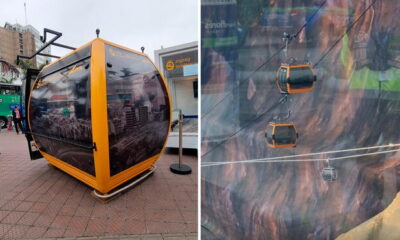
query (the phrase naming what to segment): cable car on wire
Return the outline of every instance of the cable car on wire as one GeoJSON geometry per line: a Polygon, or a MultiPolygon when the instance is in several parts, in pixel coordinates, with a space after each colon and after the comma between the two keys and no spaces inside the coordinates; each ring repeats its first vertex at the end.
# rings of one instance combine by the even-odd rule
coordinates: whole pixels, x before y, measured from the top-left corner
{"type": "Polygon", "coordinates": [[[279,68],[276,75],[276,82],[278,87],[283,94],[292,94],[310,92],[312,91],[314,84],[316,80],[316,75],[313,70],[312,66],[308,64],[282,64],[279,68]]]}
{"type": "Polygon", "coordinates": [[[297,143],[298,135],[298,134],[294,125],[295,124],[289,123],[269,123],[266,130],[265,136],[267,139],[267,145],[273,148],[282,148],[295,147],[297,143]]]}
{"type": "Polygon", "coordinates": [[[337,178],[337,172],[335,168],[331,166],[330,166],[323,168],[322,173],[321,172],[323,179],[324,180],[328,182],[332,182],[336,180],[337,178]]]}

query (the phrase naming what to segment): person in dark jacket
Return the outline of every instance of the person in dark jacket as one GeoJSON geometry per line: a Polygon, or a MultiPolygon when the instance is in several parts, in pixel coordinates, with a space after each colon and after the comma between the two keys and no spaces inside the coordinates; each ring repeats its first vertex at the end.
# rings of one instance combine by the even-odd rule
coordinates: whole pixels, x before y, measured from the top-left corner
{"type": "Polygon", "coordinates": [[[19,106],[15,106],[14,110],[12,112],[13,119],[15,127],[17,134],[19,134],[18,126],[21,130],[22,133],[23,130],[21,122],[21,113],[18,107],[19,106]]]}

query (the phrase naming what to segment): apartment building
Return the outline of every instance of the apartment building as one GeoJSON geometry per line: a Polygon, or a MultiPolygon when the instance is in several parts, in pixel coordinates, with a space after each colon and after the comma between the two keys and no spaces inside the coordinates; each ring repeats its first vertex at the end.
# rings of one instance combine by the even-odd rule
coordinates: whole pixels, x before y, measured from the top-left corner
{"type": "MultiPolygon", "coordinates": [[[[23,55],[27,56],[31,55],[44,45],[40,40],[40,32],[30,25],[23,26],[19,24],[11,24],[6,22],[4,27],[0,27],[0,59],[9,63],[15,66],[16,62],[17,55],[23,55]]],[[[51,61],[49,58],[41,56],[36,56],[31,60],[33,64],[38,67],[51,61]]],[[[43,51],[43,53],[51,54],[50,46],[43,51]]]]}

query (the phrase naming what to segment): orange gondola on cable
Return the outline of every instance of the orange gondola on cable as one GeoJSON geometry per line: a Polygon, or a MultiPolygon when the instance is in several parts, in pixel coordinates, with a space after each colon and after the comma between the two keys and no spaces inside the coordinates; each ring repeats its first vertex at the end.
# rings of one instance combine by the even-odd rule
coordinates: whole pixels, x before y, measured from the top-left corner
{"type": "Polygon", "coordinates": [[[268,146],[269,146],[273,148],[284,148],[295,147],[297,143],[298,135],[297,131],[294,124],[290,123],[269,123],[266,130],[265,135],[267,142],[268,146]]]}
{"type": "Polygon", "coordinates": [[[276,82],[278,87],[283,94],[292,94],[310,92],[313,90],[314,84],[316,80],[316,75],[311,65],[307,64],[282,64],[279,68],[276,75],[276,82]]]}

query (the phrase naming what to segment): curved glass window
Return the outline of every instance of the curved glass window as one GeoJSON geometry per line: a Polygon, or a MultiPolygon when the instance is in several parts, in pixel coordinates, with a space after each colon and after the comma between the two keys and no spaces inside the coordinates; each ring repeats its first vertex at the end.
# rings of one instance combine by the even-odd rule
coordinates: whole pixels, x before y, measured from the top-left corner
{"type": "Polygon", "coordinates": [[[312,87],[314,82],[314,77],[313,73],[309,67],[299,67],[295,68],[291,68],[290,71],[290,76],[289,81],[291,88],[295,89],[299,89],[308,88],[312,87]]]}
{"type": "Polygon", "coordinates": [[[280,145],[287,144],[295,144],[296,142],[296,132],[294,127],[292,126],[279,126],[275,127],[275,132],[274,137],[276,144],[280,145]]]}
{"type": "MultiPolygon", "coordinates": [[[[31,130],[37,144],[42,151],[55,157],[71,165],[92,175],[95,175],[92,145],[91,111],[90,90],[90,58],[87,57],[71,65],[70,61],[64,65],[58,62],[59,68],[44,76],[41,72],[39,79],[35,83],[31,96],[29,111],[31,130]]],[[[75,54],[64,59],[64,62],[75,55],[75,54]]]]}
{"type": "Polygon", "coordinates": [[[161,152],[163,146],[166,140],[168,132],[170,117],[169,101],[166,88],[158,71],[147,57],[119,48],[110,45],[106,45],[106,62],[108,120],[109,126],[110,164],[111,176],[123,171],[161,152]]]}
{"type": "Polygon", "coordinates": [[[287,91],[287,85],[286,87],[287,79],[287,69],[285,68],[281,68],[279,72],[278,78],[278,82],[279,86],[280,87],[282,91],[287,91]]]}
{"type": "Polygon", "coordinates": [[[273,134],[273,127],[270,125],[268,125],[267,130],[265,136],[266,134],[267,142],[270,144],[274,143],[273,142],[272,136],[273,134]]]}

